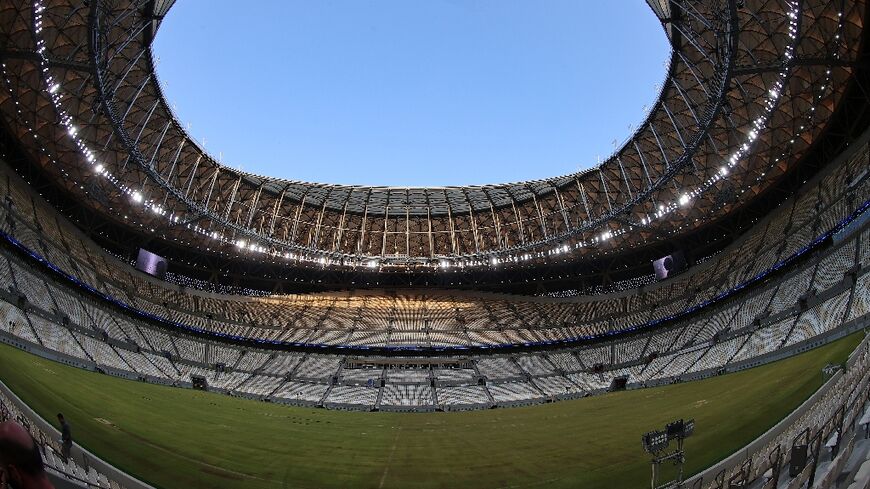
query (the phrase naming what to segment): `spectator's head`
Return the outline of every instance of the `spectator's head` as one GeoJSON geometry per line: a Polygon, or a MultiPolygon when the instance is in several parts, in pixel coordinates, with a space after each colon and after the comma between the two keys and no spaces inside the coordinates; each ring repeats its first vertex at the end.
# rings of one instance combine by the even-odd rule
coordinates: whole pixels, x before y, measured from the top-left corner
{"type": "Polygon", "coordinates": [[[48,488],[52,487],[45,473],[42,457],[38,445],[28,432],[20,425],[12,421],[0,423],[0,481],[7,483],[9,487],[15,489],[48,488]]]}
{"type": "Polygon", "coordinates": [[[64,417],[62,413],[58,413],[57,416],[58,421],[62,424],[63,423],[65,418],[64,417]]]}

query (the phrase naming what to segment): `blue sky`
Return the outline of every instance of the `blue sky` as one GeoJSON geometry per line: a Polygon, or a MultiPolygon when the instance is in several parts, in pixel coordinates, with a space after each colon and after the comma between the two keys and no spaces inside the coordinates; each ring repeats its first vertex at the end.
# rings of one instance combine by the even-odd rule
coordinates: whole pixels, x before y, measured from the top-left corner
{"type": "Polygon", "coordinates": [[[613,152],[613,140],[621,143],[644,116],[643,106],[653,104],[669,55],[668,40],[644,0],[298,0],[242,2],[225,0],[179,0],[168,14],[155,41],[159,76],[180,120],[190,124],[190,133],[225,164],[251,172],[292,179],[333,183],[411,186],[482,184],[523,180],[564,174],[593,166],[613,152]]]}

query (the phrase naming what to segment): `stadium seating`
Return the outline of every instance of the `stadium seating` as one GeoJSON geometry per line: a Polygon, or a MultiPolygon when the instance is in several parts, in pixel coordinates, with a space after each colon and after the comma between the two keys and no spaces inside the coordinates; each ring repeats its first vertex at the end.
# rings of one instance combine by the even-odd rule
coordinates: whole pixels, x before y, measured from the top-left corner
{"type": "Polygon", "coordinates": [[[631,388],[714,374],[725,368],[739,368],[815,341],[838,329],[864,323],[870,310],[867,229],[833,243],[824,242],[798,260],[789,258],[831,230],[865,199],[858,187],[832,187],[861,162],[848,160],[809,184],[811,189],[784,203],[725,250],[671,280],[634,289],[581,297],[524,297],[456,291],[393,293],[374,291],[301,295],[229,295],[178,287],[141,274],[82,235],[14,175],[8,174],[3,187],[12,204],[0,205],[4,230],[28,253],[34,253],[67,275],[59,275],[8,248],[0,251],[0,276],[10,288],[0,291],[3,339],[27,342],[46,355],[81,366],[156,382],[190,386],[193,376],[206,378],[209,389],[273,401],[361,409],[458,409],[538,402],[605,391],[620,377],[631,388]],[[505,344],[534,344],[607,334],[640,327],[640,331],[591,344],[566,345],[555,351],[472,353],[470,368],[348,368],[345,355],[268,349],[199,335],[197,331],[260,340],[329,345],[409,347],[495,346],[505,344]],[[817,208],[828,217],[818,221],[805,216],[817,208]],[[99,291],[99,296],[80,288],[80,283],[99,291]]]}
{"type": "MultiPolygon", "coordinates": [[[[866,319],[866,311],[857,316],[847,315],[850,296],[854,307],[864,308],[868,271],[862,269],[853,287],[848,276],[833,284],[826,277],[824,289],[804,311],[794,306],[758,321],[763,304],[795,276],[807,275],[802,269],[745,296],[732,299],[711,311],[677,323],[674,327],[611,342],[607,345],[570,348],[565,351],[472,356],[473,369],[344,369],[341,355],[268,351],[218,343],[182,333],[168,334],[139,319],[123,319],[59,280],[36,281],[17,256],[2,257],[16,278],[22,276],[23,291],[46,290],[50,297],[63,297],[64,304],[78,304],[79,311],[69,316],[68,325],[59,320],[54,307],[45,302],[30,305],[25,312],[9,302],[1,302],[3,316],[17,318],[3,322],[4,338],[14,338],[97,369],[124,372],[136,377],[189,386],[192,376],[205,377],[211,389],[277,401],[360,409],[466,408],[541,402],[557,397],[571,397],[607,390],[615,377],[626,377],[630,386],[658,383],[693,373],[709,372],[777,352],[781,348],[806,342],[857,319],[866,319]],[[131,340],[132,335],[144,340],[141,345],[131,340]],[[94,324],[78,324],[86,319],[94,324]]],[[[856,249],[854,242],[847,242],[810,261],[805,269],[812,269],[816,263],[843,255],[843,249],[856,249]]]]}
{"type": "MultiPolygon", "coordinates": [[[[859,168],[862,151],[817,180],[809,190],[786,202],[725,250],[668,282],[643,286],[632,294],[598,294],[594,296],[558,299],[551,297],[527,298],[453,291],[386,295],[378,291],[330,294],[247,296],[208,293],[189,288],[162,282],[136,271],[128,264],[103,250],[64,219],[7,168],[1,168],[9,183],[4,189],[11,203],[0,206],[4,224],[15,222],[14,229],[7,229],[10,236],[66,273],[106,296],[181,327],[227,335],[289,343],[346,345],[350,346],[419,347],[485,346],[509,343],[533,344],[592,336],[639,327],[685,312],[770,271],[844,219],[866,197],[861,194],[862,185],[850,187],[836,184],[859,168]],[[805,217],[817,208],[825,217],[820,224],[805,217]]],[[[815,268],[803,267],[780,285],[764,312],[778,314],[807,292],[821,292],[832,286],[856,263],[866,263],[867,244],[846,246],[815,268]]],[[[61,309],[80,324],[88,323],[76,301],[71,301],[61,292],[49,295],[40,276],[23,273],[18,264],[10,264],[0,273],[10,275],[12,287],[29,290],[28,299],[36,306],[46,310],[61,309]]],[[[142,341],[134,332],[127,331],[131,340],[142,341]]]]}

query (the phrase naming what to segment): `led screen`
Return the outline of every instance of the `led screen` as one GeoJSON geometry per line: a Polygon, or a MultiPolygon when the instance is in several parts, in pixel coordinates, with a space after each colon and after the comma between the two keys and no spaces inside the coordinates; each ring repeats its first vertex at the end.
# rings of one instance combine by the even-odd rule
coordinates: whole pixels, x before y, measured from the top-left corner
{"type": "Polygon", "coordinates": [[[671,276],[678,274],[686,269],[686,262],[683,253],[679,251],[654,261],[653,266],[657,280],[663,280],[671,276]]]}
{"type": "Polygon", "coordinates": [[[141,271],[161,279],[164,279],[166,274],[168,264],[165,258],[140,248],[138,254],[136,265],[136,268],[141,271]]]}

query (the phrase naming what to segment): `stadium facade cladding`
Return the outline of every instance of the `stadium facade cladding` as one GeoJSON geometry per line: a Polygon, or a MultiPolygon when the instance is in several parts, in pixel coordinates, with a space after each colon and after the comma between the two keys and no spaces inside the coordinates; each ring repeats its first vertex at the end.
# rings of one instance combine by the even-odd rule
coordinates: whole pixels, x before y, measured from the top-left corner
{"type": "Polygon", "coordinates": [[[2,8],[3,89],[0,98],[4,125],[38,167],[59,186],[104,217],[154,233],[164,241],[245,260],[351,269],[438,271],[459,268],[483,269],[581,260],[613,252],[637,248],[691,233],[738,210],[794,169],[823,137],[859,69],[866,4],[862,1],[670,1],[667,8],[653,1],[652,12],[660,17],[673,49],[670,64],[659,98],[631,138],[609,159],[589,171],[536,181],[468,187],[410,188],[346,186],[289,181],[244,173],[218,163],[186,133],[163,96],[149,45],[173,2],[96,2],[85,5],[72,1],[6,2],[2,8]]]}

